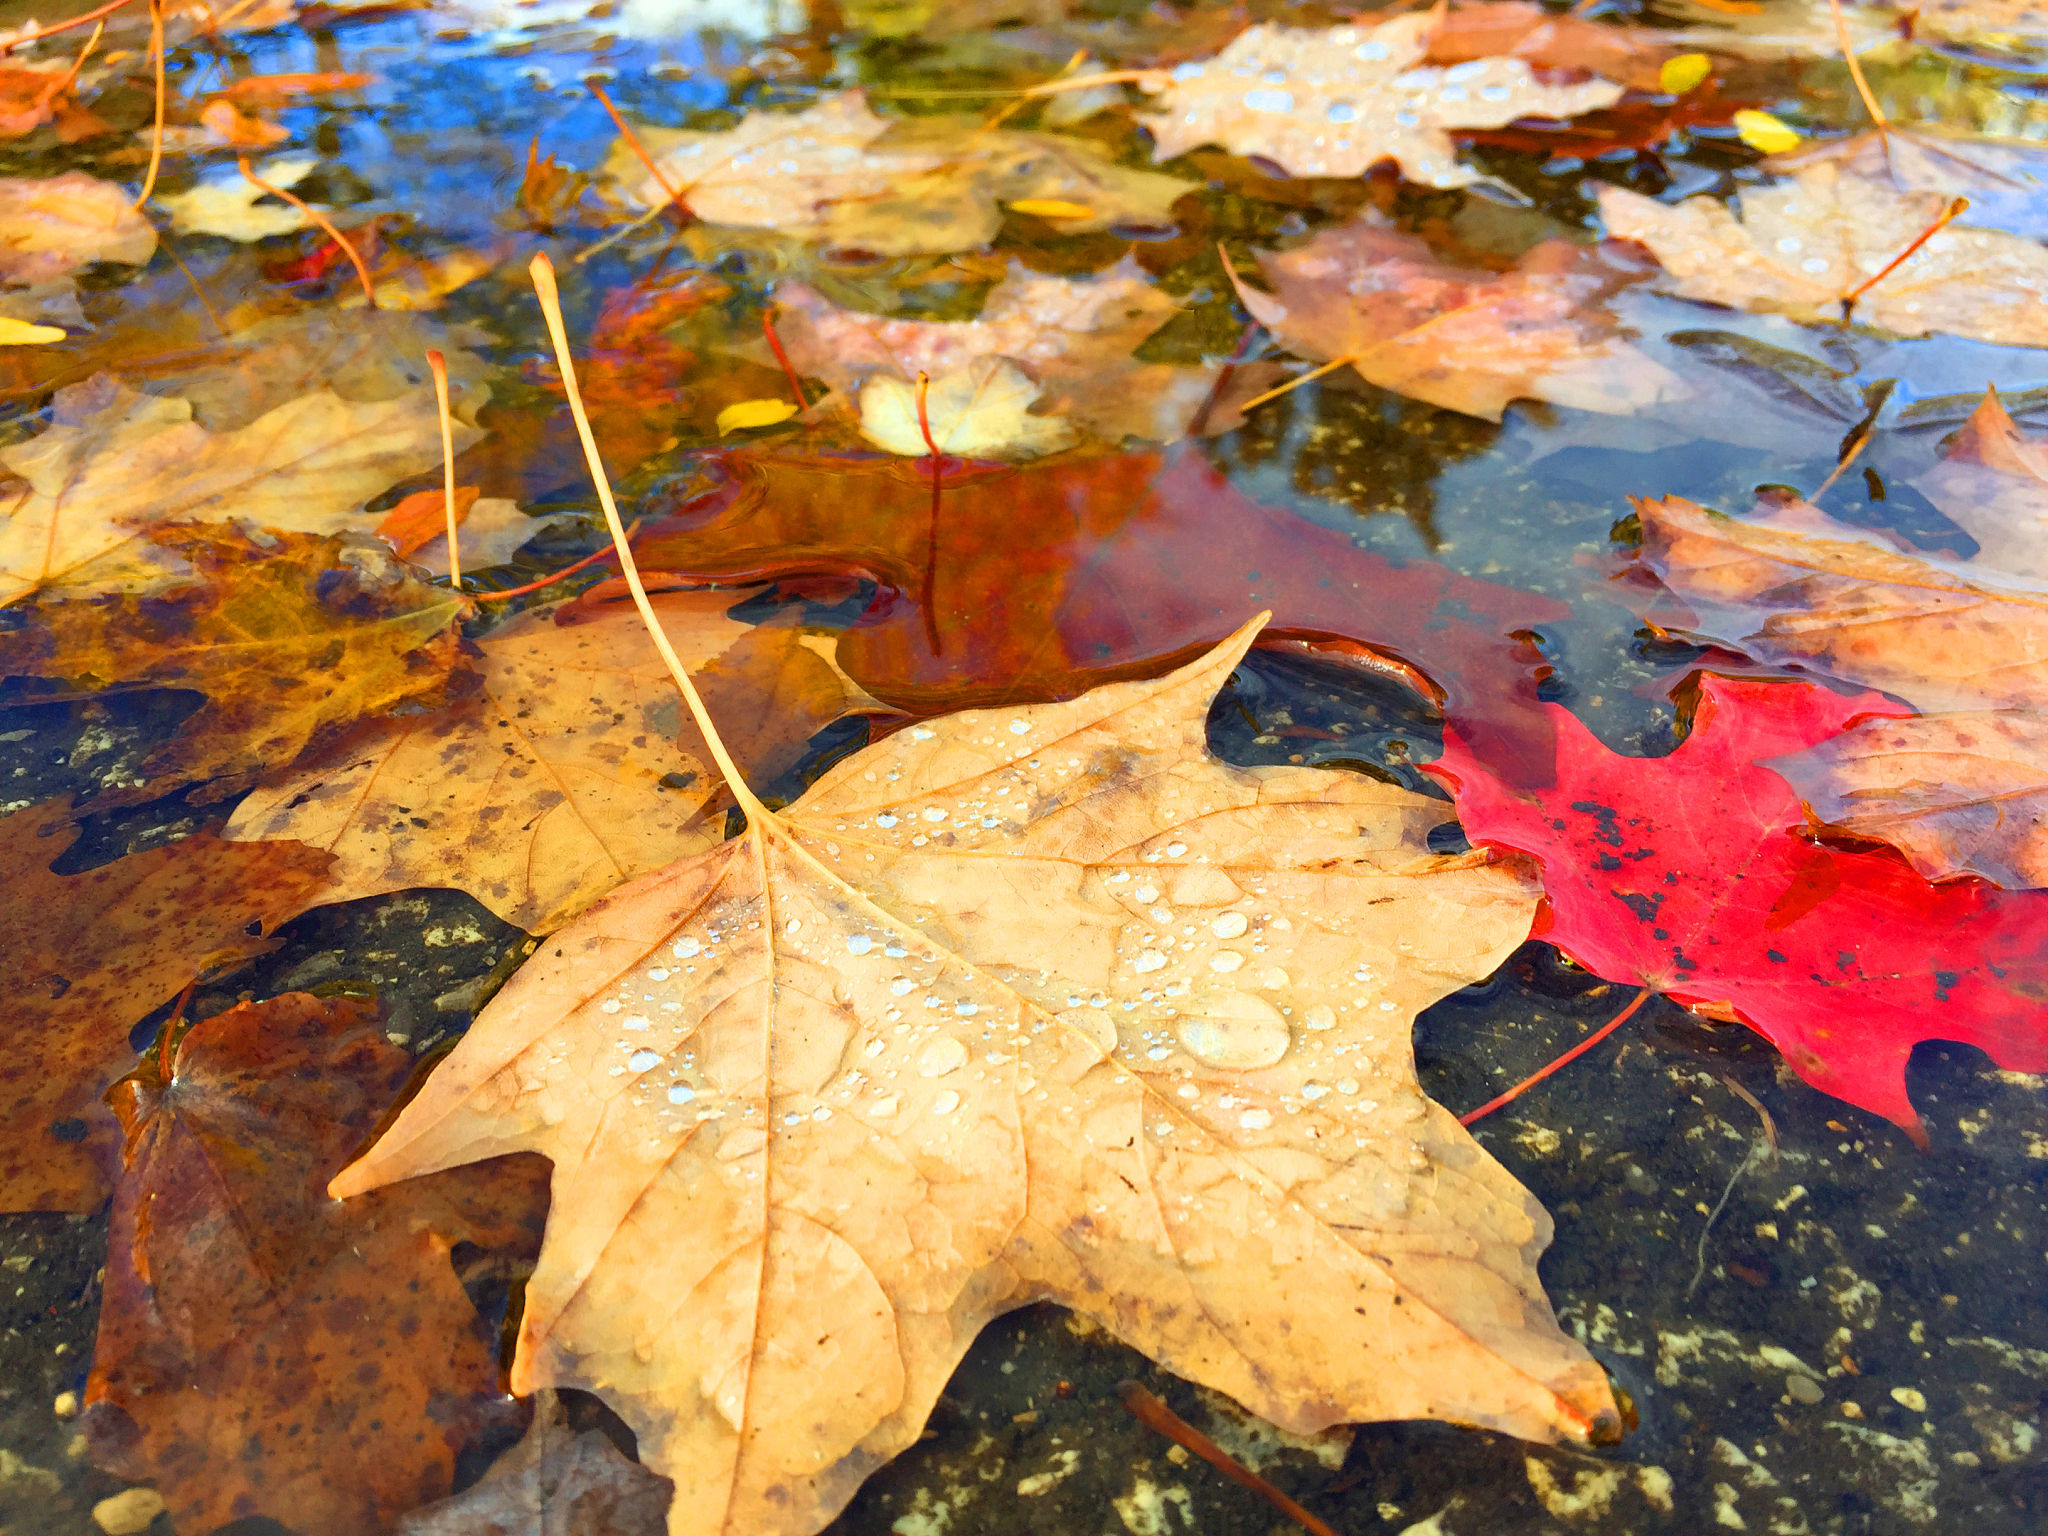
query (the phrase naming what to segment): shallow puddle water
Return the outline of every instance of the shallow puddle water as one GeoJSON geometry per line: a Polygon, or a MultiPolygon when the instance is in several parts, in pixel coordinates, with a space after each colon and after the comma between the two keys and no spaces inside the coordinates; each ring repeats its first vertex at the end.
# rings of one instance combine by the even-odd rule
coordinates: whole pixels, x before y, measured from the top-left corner
{"type": "MultiPolygon", "coordinates": [[[[267,1536],[660,1531],[667,1487],[642,1470],[678,1402],[780,1435],[748,1503],[695,1460],[670,1531],[1212,1536],[1293,1529],[1284,1513],[1127,1410],[1132,1381],[1338,1532],[1438,1536],[2036,1533],[2048,1514],[2048,743],[2037,741],[2048,564],[2048,30],[2022,5],[1831,8],[1808,0],[1475,1],[1427,13],[1100,0],[465,0],[0,10],[0,857],[15,1059],[0,1074],[0,1532],[267,1536]],[[1282,1429],[1215,1387],[1319,1355],[1325,1294],[1255,1328],[1191,1282],[1184,1299],[1068,1306],[1121,1244],[1203,1276],[1246,1260],[1175,1248],[1165,1195],[1141,1241],[1097,1207],[1013,1218],[1080,1275],[1065,1292],[1012,1254],[949,1293],[982,1220],[939,1129],[870,1166],[839,1128],[973,1122],[990,1076],[1028,1119],[1035,1019],[1057,1019],[1099,1071],[1224,1106],[1217,1162],[1319,1234],[1299,1246],[1248,1216],[1265,1291],[1341,1246],[1364,1297],[1457,1294],[1435,1357],[1386,1346],[1414,1412],[1346,1425],[1339,1385],[1282,1429]],[[459,1502],[536,1452],[521,1320],[629,1302],[689,1272],[665,1318],[740,1306],[632,1199],[557,1295],[540,1248],[603,1202],[560,1181],[607,1159],[658,1193],[657,1136],[720,1138],[728,1164],[807,1135],[844,1184],[773,1189],[835,1254],[821,1297],[867,1295],[872,1247],[930,1262],[889,1325],[944,1388],[896,1418],[829,1307],[766,1352],[825,1385],[765,1408],[732,1384],[760,1363],[664,1354],[665,1323],[608,1338],[562,1377],[558,1456],[497,1505],[459,1502]],[[1399,800],[1376,831],[1289,822],[1290,878],[1339,877],[1375,836],[1376,877],[1520,880],[1508,941],[1446,893],[1373,972],[1307,973],[1314,946],[1210,867],[1276,858],[1282,833],[1247,818],[1213,861],[1147,823],[1149,865],[1103,877],[1144,743],[1041,769],[1033,708],[1165,677],[1266,611],[1272,622],[1207,705],[1208,750],[1272,787],[1347,775],[1399,800]],[[973,847],[1053,811],[1099,817],[1021,900],[1041,950],[967,960],[981,909],[937,880],[790,905],[774,984],[815,1002],[755,1109],[716,1051],[748,994],[720,959],[752,941],[710,894],[653,939],[576,915],[620,886],[841,786],[886,741],[918,795],[989,774],[972,810],[839,808],[805,848],[817,870],[973,847]],[[328,1201],[336,1175],[590,932],[643,947],[585,989],[608,1062],[572,1088],[574,1041],[534,1023],[487,1131],[391,1189],[328,1201]],[[734,795],[628,605],[528,262],[550,258],[593,434],[648,585],[751,789],[734,795]],[[1551,1335],[1547,1304],[1598,1424],[1513,1342],[1551,1335]],[[701,1046],[660,1036],[694,989],[732,985],[701,1046]],[[863,1235],[860,1199],[897,1176],[939,1193],[863,1235]],[[1446,1119],[1516,1088],[1616,1018],[1631,1018],[1463,1133],[1446,1119]],[[1414,1026],[1372,1077],[1368,999],[1414,1026]],[[558,1153],[553,1210],[529,1129],[567,1118],[558,1153]],[[1106,923],[1120,981],[1074,982],[1106,923]]],[[[1348,943],[1377,920],[1328,893],[1293,916],[1348,943]]],[[[1137,1099],[1117,1133],[1166,1168],[1176,1146],[1137,1099]]]]}

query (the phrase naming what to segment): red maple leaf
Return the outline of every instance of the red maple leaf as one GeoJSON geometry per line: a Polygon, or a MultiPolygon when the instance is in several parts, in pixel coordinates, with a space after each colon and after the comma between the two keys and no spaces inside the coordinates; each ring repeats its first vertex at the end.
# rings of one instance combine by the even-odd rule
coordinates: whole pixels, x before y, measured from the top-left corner
{"type": "Polygon", "coordinates": [[[635,545],[641,567],[699,580],[868,576],[881,590],[838,647],[839,663],[874,696],[913,713],[1071,697],[1110,680],[1154,674],[1214,643],[1263,608],[1274,613],[1268,636],[1359,641],[1421,672],[1437,687],[1445,713],[1491,761],[1529,783],[1548,778],[1549,722],[1534,692],[1540,658],[1518,635],[1565,613],[1554,600],[1468,577],[1429,560],[1396,562],[1362,550],[1342,534],[1247,499],[1200,453],[1182,447],[1161,453],[1065,456],[1041,465],[1015,467],[948,460],[936,498],[925,463],[870,455],[724,454],[709,465],[712,483],[648,526],[635,545]]]}
{"type": "Polygon", "coordinates": [[[1537,792],[1507,787],[1452,733],[1433,774],[1454,789],[1460,819],[1472,841],[1522,851],[1541,862],[1547,901],[1536,931],[1603,978],[1640,984],[1713,1017],[1736,1019],[1757,1031],[1814,1087],[1894,1121],[1924,1146],[1926,1137],[1906,1092],[1905,1067],[1915,1043],[1940,1038],[1979,1047],[2006,1069],[2048,1070],[2048,895],[2001,891],[1975,880],[1930,884],[1891,851],[1850,851],[1810,840],[1804,808],[1788,782],[1759,762],[1833,737],[1857,718],[1905,713],[1875,692],[1846,697],[1815,685],[1705,676],[1691,734],[1666,758],[1644,759],[1612,753],[1566,710],[1550,705],[1559,752],[1556,783],[1537,792]]]}

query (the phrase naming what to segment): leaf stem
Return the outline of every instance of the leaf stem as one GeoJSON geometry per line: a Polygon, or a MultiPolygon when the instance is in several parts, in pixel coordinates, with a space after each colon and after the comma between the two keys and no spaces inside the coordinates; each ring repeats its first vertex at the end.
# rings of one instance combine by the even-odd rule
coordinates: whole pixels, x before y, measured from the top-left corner
{"type": "Polygon", "coordinates": [[[162,0],[150,0],[151,34],[150,53],[154,61],[154,110],[150,159],[143,186],[132,207],[139,210],[151,199],[161,166],[166,112],[166,70],[164,24],[162,0]]]}
{"type": "MultiPolygon", "coordinates": [[[[615,548],[607,547],[584,557],[569,565],[538,580],[500,591],[470,594],[478,602],[505,600],[544,589],[602,560],[613,558],[616,554],[615,548]]],[[[637,517],[625,528],[627,546],[637,536],[642,520],[637,517]]]]}
{"type": "Polygon", "coordinates": [[[1238,408],[1240,414],[1289,392],[1311,381],[1356,361],[1354,355],[1346,354],[1333,359],[1309,372],[1299,376],[1243,402],[1238,408]]]}
{"type": "Polygon", "coordinates": [[[1845,320],[1858,299],[1907,261],[1924,245],[1951,222],[1967,210],[1970,205],[1966,197],[1958,196],[1952,200],[1940,215],[1883,268],[1842,298],[1845,320]]]}
{"type": "Polygon", "coordinates": [[[601,507],[634,602],[656,648],[677,685],[720,770],[750,824],[761,826],[774,823],[775,818],[745,783],[703,701],[664,632],[641,580],[582,400],[560,304],[554,267],[545,252],[535,254],[529,268],[556,355],[571,412],[601,507]]]}
{"type": "Polygon", "coordinates": [[[1651,989],[1645,985],[1625,1008],[1604,1026],[1533,1074],[1481,1106],[1459,1117],[1459,1123],[1467,1127],[1511,1102],[1530,1088],[1552,1075],[1602,1041],[1632,1016],[1653,995],[1651,989]]]}
{"type": "Polygon", "coordinates": [[[681,191],[671,183],[657,161],[648,151],[620,113],[600,84],[596,80],[585,81],[587,87],[601,104],[634,154],[662,188],[680,217],[686,220],[691,216],[681,191]]]}
{"type": "Polygon", "coordinates": [[[764,309],[762,316],[762,327],[765,337],[787,380],[799,410],[807,409],[809,404],[802,387],[800,377],[794,367],[780,339],[773,322],[772,309],[764,309]]]}
{"type": "Polygon", "coordinates": [[[0,46],[0,56],[44,38],[99,21],[130,4],[134,0],[111,0],[107,4],[67,20],[17,38],[0,46]]]}
{"type": "Polygon", "coordinates": [[[435,388],[444,458],[444,507],[450,583],[457,592],[463,590],[459,558],[458,521],[456,506],[456,482],[448,374],[443,353],[437,349],[429,349],[426,354],[435,388]]]}
{"type": "Polygon", "coordinates": [[[297,209],[339,246],[354,267],[365,296],[367,307],[374,311],[378,308],[372,281],[366,264],[355,246],[334,223],[318,210],[286,189],[273,185],[257,176],[250,166],[247,157],[243,156],[236,161],[241,174],[256,187],[297,209]]]}

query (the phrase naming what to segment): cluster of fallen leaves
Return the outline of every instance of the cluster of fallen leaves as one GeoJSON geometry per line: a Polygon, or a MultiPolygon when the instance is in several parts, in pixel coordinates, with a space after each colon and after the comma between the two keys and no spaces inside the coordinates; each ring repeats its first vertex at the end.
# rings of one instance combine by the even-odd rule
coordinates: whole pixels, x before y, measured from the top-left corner
{"type": "MultiPolygon", "coordinates": [[[[1917,1132],[1905,1056],[1936,1035],[2042,1071],[2048,734],[2037,715],[2048,577],[2048,452],[1989,398],[1916,484],[1978,551],[1934,556],[1781,496],[1736,519],[1673,498],[1637,507],[1650,620],[1715,646],[1679,750],[1656,761],[1615,754],[1539,692],[1534,634],[1568,608],[1422,559],[1400,563],[1246,495],[1192,439],[1234,431],[1311,364],[1451,413],[1685,411],[1695,388],[1641,344],[1645,295],[1911,336],[2048,347],[2037,166],[2024,150],[1915,128],[1803,147],[1689,199],[1588,184],[1601,234],[1482,251],[1413,216],[1414,197],[1510,196],[1481,150],[1573,158],[1715,132],[1766,149],[1795,134],[1743,95],[1745,55],[1834,46],[1811,20],[1672,33],[1480,1],[1314,28],[1201,13],[972,114],[903,112],[850,88],[688,129],[635,119],[581,167],[531,149],[497,244],[435,245],[389,211],[341,197],[295,112],[363,100],[369,73],[250,74],[171,92],[161,124],[116,128],[145,15],[6,55],[0,136],[125,143],[154,195],[81,169],[0,179],[0,385],[23,411],[0,454],[0,672],[14,704],[161,690],[193,705],[120,779],[0,818],[0,926],[17,969],[0,1208],[113,1212],[85,1429],[98,1465],[157,1487],[184,1531],[269,1515],[310,1536],[550,1529],[811,1532],[907,1444],[986,1320],[1052,1298],[1285,1427],[1431,1416],[1548,1440],[1611,1435],[1620,1415],[1600,1368],[1554,1325],[1536,1273],[1550,1219],[1418,1083],[1408,1037],[1418,1011],[1491,971],[1534,930],[1591,970],[1757,1030],[1814,1086],[1917,1132]],[[367,997],[292,993],[186,1014],[312,907],[424,887],[458,890],[543,942],[424,1084],[367,997]],[[637,561],[716,730],[680,703],[655,641],[606,569],[563,583],[548,549],[597,547],[577,515],[525,509],[576,472],[562,367],[433,310],[517,272],[513,251],[567,237],[647,261],[592,298],[581,391],[612,471],[634,478],[637,561]],[[1211,703],[1253,643],[1305,647],[1412,683],[1447,722],[1440,778],[1474,852],[1440,853],[1447,803],[1354,773],[1224,765],[1205,744],[1211,703]],[[73,869],[82,819],[181,795],[186,835],[73,869]],[[454,1499],[457,1457],[523,1414],[500,1392],[495,1305],[520,1294],[511,1390],[539,1402],[527,1439],[454,1499]],[[1214,188],[1324,215],[1297,240],[1190,242],[1214,188]],[[1245,323],[1235,346],[1189,343],[1191,251],[1245,323]],[[637,1436],[638,1464],[562,1418],[556,1388],[598,1393],[637,1436]],[[743,238],[783,258],[767,288],[712,269],[743,238]],[[870,742],[821,771],[827,729],[870,742]],[[444,419],[426,357],[452,377],[444,419]]],[[[1061,5],[869,9],[874,36],[930,36],[1009,19],[1064,26],[1061,5]]],[[[1999,47],[2031,25],[1983,2],[1918,10],[1925,36],[1999,47]]],[[[170,46],[234,23],[192,7],[169,17],[170,46]]]]}

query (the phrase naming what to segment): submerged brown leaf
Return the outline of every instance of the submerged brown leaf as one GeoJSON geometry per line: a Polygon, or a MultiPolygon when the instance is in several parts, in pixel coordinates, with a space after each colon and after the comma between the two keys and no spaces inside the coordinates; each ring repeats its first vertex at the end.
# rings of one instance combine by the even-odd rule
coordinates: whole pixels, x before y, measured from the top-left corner
{"type": "MultiPolygon", "coordinates": [[[[1902,192],[1822,162],[1800,172],[1794,181],[1742,191],[1738,209],[1705,195],[1670,206],[1621,187],[1602,186],[1598,201],[1610,234],[1648,246],[1669,274],[1666,286],[1682,297],[1807,320],[1840,321],[1849,296],[1902,254],[1944,211],[1947,200],[1936,192],[1902,192]]],[[[1939,331],[2004,345],[2048,346],[2048,249],[2034,241],[1971,225],[1968,216],[1942,230],[1854,301],[1855,318],[1911,337],[1939,331]]]]}
{"type": "MultiPolygon", "coordinates": [[[[1194,186],[1177,178],[1120,166],[1089,139],[990,128],[978,118],[883,119],[869,110],[862,92],[848,91],[826,98],[798,114],[751,111],[735,129],[719,134],[643,127],[636,131],[692,214],[710,223],[763,228],[885,256],[968,250],[993,238],[1002,224],[1001,203],[1050,200],[1079,210],[1059,223],[1068,232],[1104,229],[1120,222],[1169,225],[1171,205],[1194,186]]],[[[658,210],[671,199],[624,143],[616,146],[606,169],[641,207],[658,210]]]]}
{"type": "Polygon", "coordinates": [[[554,1215],[528,1295],[513,1386],[587,1386],[627,1418],[646,1464],[674,1480],[673,1535],[815,1531],[871,1471],[917,1438],[947,1377],[990,1317],[1039,1298],[1074,1306],[1161,1361],[1297,1432],[1348,1419],[1442,1417],[1541,1438],[1584,1439],[1616,1424],[1604,1375],[1552,1322],[1535,1274],[1548,1217],[1416,1083],[1409,1032],[1418,1009],[1492,969],[1528,932],[1535,885],[1517,863],[1427,851],[1444,805],[1362,775],[1222,765],[1204,746],[1211,701],[1254,636],[1256,624],[1165,680],[1109,686],[1065,703],[953,714],[842,761],[785,814],[756,813],[746,836],[632,884],[553,938],[499,996],[380,1141],[329,1186],[338,1197],[515,1148],[554,1158],[554,1215]]]}
{"type": "Polygon", "coordinates": [[[0,636],[0,675],[61,679],[80,692],[115,686],[196,689],[207,699],[142,766],[151,794],[188,782],[211,780],[202,798],[219,799],[364,718],[439,699],[458,655],[460,599],[417,580],[381,545],[296,534],[260,534],[230,524],[167,525],[152,532],[149,546],[192,575],[190,582],[165,595],[40,603],[27,625],[0,636]]]}
{"type": "Polygon", "coordinates": [[[85,1425],[95,1462],[129,1478],[153,1481],[181,1530],[200,1532],[263,1514],[306,1536],[375,1536],[400,1512],[450,1492],[458,1450],[479,1429],[513,1415],[499,1388],[494,1329],[479,1317],[450,1260],[453,1248],[478,1249],[504,1273],[532,1256],[545,1203],[546,1168],[523,1156],[417,1183],[342,1207],[324,1197],[323,1185],[402,1088],[413,1062],[383,1037],[373,1003],[292,993],[235,1008],[194,1025],[171,1050],[155,1051],[111,1095],[127,1132],[123,1174],[117,1189],[85,1425]]]}
{"type": "MultiPolygon", "coordinates": [[[[1022,366],[1038,386],[1037,412],[1067,422],[1114,445],[1128,436],[1165,443],[1185,436],[1217,384],[1219,369],[1139,363],[1132,353],[1180,309],[1128,259],[1108,271],[1081,278],[1053,277],[1015,268],[989,292],[979,315],[973,321],[941,322],[889,318],[841,308],[801,283],[777,289],[778,327],[793,364],[806,376],[823,379],[850,404],[857,404],[864,386],[875,377],[911,381],[922,371],[936,380],[984,358],[1004,358],[1022,366]]],[[[1205,431],[1228,431],[1243,419],[1226,402],[1212,405],[1201,423],[1205,431]]],[[[1254,382],[1238,396],[1246,398],[1263,385],[1254,382]]]]}
{"type": "MultiPolygon", "coordinates": [[[[240,803],[225,831],[229,839],[291,839],[335,853],[336,864],[319,902],[338,902],[416,886],[466,890],[504,920],[533,932],[547,932],[630,878],[722,841],[722,820],[707,815],[723,786],[695,726],[683,716],[662,663],[630,605],[607,604],[578,624],[575,613],[523,614],[481,641],[480,688],[450,709],[368,724],[321,761],[276,776],[240,803]]],[[[816,730],[854,710],[880,711],[800,629],[749,625],[725,617],[747,590],[665,594],[657,605],[681,654],[710,670],[706,684],[732,702],[733,750],[765,783],[789,767],[816,730]]]]}
{"type": "MultiPolygon", "coordinates": [[[[0,605],[42,592],[68,597],[156,589],[179,583],[179,568],[147,534],[162,524],[238,520],[270,528],[328,535],[368,524],[361,507],[395,482],[440,462],[439,423],[430,391],[417,390],[374,402],[347,401],[326,388],[293,399],[231,431],[211,432],[194,421],[189,401],[139,393],[110,375],[58,392],[51,426],[38,436],[0,452],[0,464],[20,478],[0,491],[0,605]]],[[[476,440],[477,430],[457,422],[457,446],[476,440]]]]}
{"type": "Polygon", "coordinates": [[[0,818],[0,950],[8,960],[7,1049],[0,1066],[0,1210],[91,1211],[102,1203],[118,1137],[98,1098],[106,1086],[133,1058],[129,1029],[209,968],[269,949],[263,934],[304,908],[329,861],[327,855],[296,844],[236,845],[204,832],[73,875],[52,874],[50,867],[77,839],[68,809],[49,802],[0,818]]]}
{"type": "Polygon", "coordinates": [[[1344,360],[1371,383],[1438,406],[1497,421],[1513,399],[1529,398],[1602,413],[1625,414],[1686,393],[1678,377],[1630,345],[1603,301],[1645,275],[1641,266],[1611,245],[1587,248],[1556,239],[1538,246],[1506,273],[1461,270],[1440,263],[1420,239],[1368,219],[1320,233],[1306,245],[1258,257],[1270,294],[1232,278],[1247,310],[1294,351],[1321,361],[1344,360]]]}
{"type": "Polygon", "coordinates": [[[157,247],[155,228],[132,205],[132,197],[123,187],[73,170],[47,178],[0,178],[0,283],[29,284],[63,276],[102,260],[138,266],[149,262],[157,247]]]}

